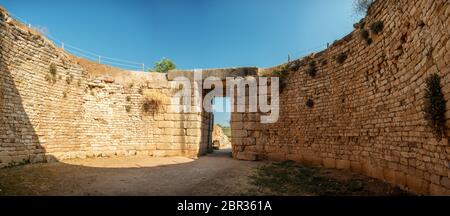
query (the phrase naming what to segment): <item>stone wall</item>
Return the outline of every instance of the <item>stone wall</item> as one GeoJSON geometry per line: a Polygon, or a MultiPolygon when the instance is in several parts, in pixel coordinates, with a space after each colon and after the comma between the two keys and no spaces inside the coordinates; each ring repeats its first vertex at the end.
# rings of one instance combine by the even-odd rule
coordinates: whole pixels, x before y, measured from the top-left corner
{"type": "MultiPolygon", "coordinates": [[[[287,65],[290,69],[280,100],[281,118],[276,124],[258,124],[260,114],[236,113],[232,114],[233,144],[236,157],[246,159],[293,160],[333,168],[354,170],[394,184],[418,194],[443,194],[450,195],[450,146],[446,137],[440,142],[433,135],[424,118],[423,107],[425,88],[425,79],[430,75],[437,72],[442,78],[443,91],[449,109],[450,103],[450,2],[446,0],[378,0],[373,5],[365,22],[365,29],[369,28],[371,24],[381,20],[384,24],[384,29],[379,35],[371,34],[372,41],[370,45],[362,39],[360,27],[343,39],[334,43],[327,50],[304,58],[287,65]],[[307,72],[311,61],[316,61],[317,75],[311,78],[307,72]],[[337,58],[342,52],[348,56],[343,63],[338,63],[337,58]],[[306,101],[311,98],[315,105],[311,108],[306,107],[306,101]]],[[[448,119],[446,135],[450,136],[450,122],[448,119]]],[[[450,119],[450,109],[445,116],[450,119]]]]}
{"type": "MultiPolygon", "coordinates": [[[[293,160],[333,168],[354,170],[386,181],[419,194],[450,194],[450,146],[447,138],[450,134],[450,121],[447,120],[447,136],[439,142],[428,128],[422,111],[424,102],[425,80],[429,75],[436,73],[442,77],[443,92],[450,108],[450,3],[446,0],[377,0],[365,20],[365,29],[377,21],[384,22],[384,30],[377,35],[371,33],[372,44],[361,38],[361,25],[353,32],[324,51],[287,64],[288,70],[280,97],[280,120],[273,124],[260,124],[260,113],[232,113],[232,134],[233,154],[235,158],[251,160],[263,159],[280,160],[293,160]],[[314,78],[307,73],[313,60],[318,74],[314,78]],[[315,105],[309,109],[306,105],[307,99],[312,99],[315,105]],[[337,61],[344,53],[347,58],[341,63],[337,61]]],[[[0,167],[16,162],[35,162],[80,157],[142,154],[156,156],[184,155],[193,157],[205,153],[210,143],[210,114],[202,112],[187,114],[172,113],[168,110],[152,113],[142,112],[146,93],[158,93],[170,97],[176,89],[171,80],[178,75],[186,75],[186,72],[172,72],[166,77],[159,74],[143,74],[124,72],[114,75],[92,74],[71,57],[44,38],[8,18],[6,12],[0,11],[0,167]],[[54,77],[50,72],[53,63],[58,71],[54,77]]],[[[241,70],[230,69],[205,71],[209,76],[253,76],[258,69],[249,68],[241,70]]],[[[170,100],[164,107],[179,106],[178,102],[170,100]]],[[[445,116],[450,119],[450,109],[445,116]]]]}
{"type": "Polygon", "coordinates": [[[101,156],[120,156],[141,154],[152,156],[181,156],[196,157],[205,153],[208,145],[209,121],[211,115],[204,113],[181,114],[170,111],[173,106],[178,106],[180,101],[170,100],[177,90],[173,82],[168,80],[166,74],[152,73],[117,72],[93,73],[80,65],[76,58],[55,47],[50,41],[22,24],[10,19],[6,11],[0,10],[0,167],[16,164],[101,156]],[[145,111],[143,107],[147,94],[159,94],[170,99],[165,99],[162,111],[145,111]],[[56,70],[52,73],[53,65],[56,70]]]}

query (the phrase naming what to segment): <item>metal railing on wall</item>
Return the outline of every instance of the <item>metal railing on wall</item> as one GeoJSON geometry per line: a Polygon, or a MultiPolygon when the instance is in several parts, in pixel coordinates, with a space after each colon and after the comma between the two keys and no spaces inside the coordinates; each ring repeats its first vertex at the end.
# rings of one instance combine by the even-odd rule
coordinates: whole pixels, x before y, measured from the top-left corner
{"type": "MultiPolygon", "coordinates": [[[[40,32],[46,37],[50,40],[53,41],[56,46],[78,57],[82,58],[101,64],[109,65],[110,66],[120,68],[126,70],[137,71],[141,71],[145,72],[145,71],[149,70],[144,63],[116,58],[106,56],[98,54],[94,52],[83,49],[67,43],[55,37],[48,33],[40,32]]],[[[34,26],[29,22],[22,18],[12,13],[8,12],[10,17],[26,25],[30,28],[35,30],[40,31],[38,26],[34,26]]]]}

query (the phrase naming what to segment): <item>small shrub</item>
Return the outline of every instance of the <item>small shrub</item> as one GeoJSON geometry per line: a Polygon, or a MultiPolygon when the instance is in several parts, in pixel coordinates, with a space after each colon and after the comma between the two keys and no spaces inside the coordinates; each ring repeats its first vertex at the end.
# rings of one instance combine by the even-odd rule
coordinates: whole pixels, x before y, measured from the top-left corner
{"type": "Polygon", "coordinates": [[[157,92],[153,92],[149,93],[145,93],[144,95],[145,97],[143,105],[143,111],[146,113],[154,113],[152,114],[159,112],[163,110],[165,105],[169,100],[167,96],[164,94],[157,92]]]}
{"type": "Polygon", "coordinates": [[[362,39],[367,40],[369,39],[370,35],[369,31],[364,29],[362,29],[360,34],[362,39]]]}
{"type": "Polygon", "coordinates": [[[285,88],[286,86],[286,80],[285,80],[287,76],[288,71],[287,66],[283,66],[271,72],[272,76],[280,77],[279,78],[279,89],[281,93],[285,88]]]}
{"type": "Polygon", "coordinates": [[[184,89],[184,85],[183,84],[179,84],[178,86],[178,90],[180,90],[180,91],[184,89]]]}
{"type": "Polygon", "coordinates": [[[314,77],[317,75],[317,70],[315,64],[310,64],[308,70],[307,68],[306,72],[309,76],[314,77]]]}
{"type": "Polygon", "coordinates": [[[446,104],[440,83],[441,78],[438,74],[434,74],[427,78],[426,82],[425,99],[424,107],[423,111],[425,115],[425,119],[426,119],[434,134],[438,140],[441,140],[445,131],[445,116],[446,104]]]}
{"type": "Polygon", "coordinates": [[[138,89],[138,93],[142,95],[143,95],[144,91],[144,87],[142,86],[138,89]]]}
{"type": "Polygon", "coordinates": [[[288,70],[286,66],[283,66],[279,68],[274,70],[273,72],[272,70],[272,75],[277,76],[281,78],[286,77],[288,72],[288,70]]]}
{"type": "Polygon", "coordinates": [[[364,29],[365,30],[362,30],[360,34],[362,39],[369,45],[371,45],[373,42],[372,38],[370,38],[370,34],[369,31],[364,29]]]}
{"type": "Polygon", "coordinates": [[[314,102],[312,98],[309,98],[306,102],[306,106],[309,108],[313,108],[314,106],[314,102]]]}
{"type": "Polygon", "coordinates": [[[55,64],[52,63],[49,68],[49,72],[52,76],[56,77],[57,73],[57,69],[55,64]]]}
{"type": "Polygon", "coordinates": [[[317,75],[317,71],[316,67],[312,67],[310,66],[307,70],[307,74],[312,77],[315,77],[317,75]]]}
{"type": "Polygon", "coordinates": [[[281,92],[285,89],[287,85],[286,80],[285,78],[280,78],[279,81],[279,89],[281,92]]]}
{"type": "Polygon", "coordinates": [[[378,21],[373,23],[372,23],[370,27],[370,29],[372,32],[372,33],[377,35],[383,31],[384,27],[384,23],[382,21],[378,21]]]}
{"type": "Polygon", "coordinates": [[[74,78],[73,75],[68,75],[66,78],[66,82],[69,86],[71,84],[74,78]]]}
{"type": "Polygon", "coordinates": [[[131,100],[131,96],[127,96],[126,99],[127,102],[130,102],[131,100]]]}
{"type": "Polygon", "coordinates": [[[342,64],[346,61],[347,57],[348,57],[347,54],[343,53],[341,53],[337,55],[336,58],[337,63],[342,64]]]}
{"type": "Polygon", "coordinates": [[[359,28],[361,29],[365,29],[366,23],[364,19],[362,19],[359,23],[359,28]]]}
{"type": "Polygon", "coordinates": [[[67,92],[63,92],[63,97],[64,99],[67,98],[67,92]]]}
{"type": "Polygon", "coordinates": [[[57,69],[56,65],[52,63],[51,65],[50,63],[49,69],[49,73],[46,77],[46,80],[49,82],[53,83],[53,84],[57,82],[57,69]]]}
{"type": "Polygon", "coordinates": [[[316,62],[314,61],[310,61],[309,64],[309,68],[307,70],[307,74],[312,77],[315,77],[317,73],[316,62]]]}
{"type": "Polygon", "coordinates": [[[129,113],[130,113],[131,109],[131,106],[127,105],[125,107],[126,112],[129,113]]]}
{"type": "Polygon", "coordinates": [[[145,113],[149,113],[152,109],[153,105],[153,102],[149,100],[145,100],[143,106],[143,110],[145,113]]]}
{"type": "Polygon", "coordinates": [[[294,61],[290,63],[288,67],[289,70],[292,71],[298,71],[300,67],[300,63],[298,61],[294,61]]]}

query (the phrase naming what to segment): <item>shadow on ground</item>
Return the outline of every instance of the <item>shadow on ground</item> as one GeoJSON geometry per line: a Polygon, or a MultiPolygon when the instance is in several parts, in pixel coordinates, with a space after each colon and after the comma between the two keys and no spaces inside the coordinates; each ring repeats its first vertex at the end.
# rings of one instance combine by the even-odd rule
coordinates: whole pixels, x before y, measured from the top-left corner
{"type": "Polygon", "coordinates": [[[231,159],[231,150],[226,151],[219,151],[213,154],[194,160],[181,157],[163,158],[136,157],[124,158],[91,159],[68,161],[64,163],[38,164],[15,167],[0,170],[0,195],[74,195],[78,196],[101,195],[163,195],[188,195],[240,195],[251,187],[248,178],[261,163],[257,162],[239,161],[231,159]]]}
{"type": "Polygon", "coordinates": [[[196,160],[181,157],[163,158],[136,157],[124,158],[112,158],[77,160],[47,164],[38,164],[15,167],[0,170],[0,195],[38,195],[113,196],[188,196],[271,195],[360,195],[366,196],[375,195],[405,195],[402,191],[377,180],[344,171],[333,170],[301,166],[292,162],[276,163],[240,161],[232,159],[230,150],[219,151],[196,160]]]}

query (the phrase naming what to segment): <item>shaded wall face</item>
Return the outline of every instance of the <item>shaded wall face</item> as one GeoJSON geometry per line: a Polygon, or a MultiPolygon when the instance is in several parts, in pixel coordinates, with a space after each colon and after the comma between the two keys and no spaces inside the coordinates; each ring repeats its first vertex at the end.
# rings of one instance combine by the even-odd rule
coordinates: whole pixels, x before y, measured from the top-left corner
{"type": "MultiPolygon", "coordinates": [[[[447,104],[450,109],[450,3],[444,0],[430,1],[426,0],[412,1],[401,0],[376,1],[365,21],[365,27],[368,31],[371,24],[381,20],[384,24],[384,29],[379,35],[369,33],[373,43],[369,45],[361,36],[362,29],[358,29],[323,52],[296,62],[301,67],[297,70],[290,71],[280,98],[280,120],[274,124],[259,124],[259,114],[247,113],[236,113],[232,114],[233,140],[235,154],[238,158],[247,159],[265,158],[277,160],[293,160],[340,169],[352,169],[389,182],[420,194],[450,194],[450,147],[447,137],[438,142],[427,125],[422,111],[424,100],[426,78],[432,74],[437,73],[442,77],[441,83],[447,104]],[[307,74],[311,61],[316,61],[317,76],[312,77],[307,74]],[[343,64],[337,61],[342,52],[347,56],[343,64]],[[311,108],[306,107],[306,101],[311,98],[315,105],[311,108]]],[[[447,136],[450,136],[450,114],[447,110],[447,136]]]]}
{"type": "Polygon", "coordinates": [[[21,24],[3,19],[5,12],[1,11],[0,16],[0,76],[0,167],[22,163],[48,161],[64,159],[119,155],[180,156],[196,157],[206,152],[207,140],[207,129],[206,124],[211,116],[200,113],[178,113],[170,111],[172,106],[179,106],[180,101],[169,100],[177,91],[164,74],[141,74],[125,72],[121,74],[92,74],[79,65],[76,60],[63,51],[56,48],[46,38],[31,32],[21,24]],[[163,95],[169,99],[164,101],[162,110],[154,112],[152,107],[147,112],[143,108],[147,98],[146,93],[163,95]],[[55,71],[50,70],[54,65],[55,71]]]}
{"type": "MultiPolygon", "coordinates": [[[[10,34],[8,34],[8,28],[5,22],[5,16],[0,12],[0,168],[9,165],[32,162],[39,162],[47,160],[44,155],[45,151],[40,142],[25,108],[25,103],[18,88],[23,84],[18,82],[13,78],[18,72],[10,63],[16,53],[8,51],[14,49],[15,45],[10,41],[15,38],[10,34]]],[[[17,64],[23,64],[17,58],[17,64]]]]}

